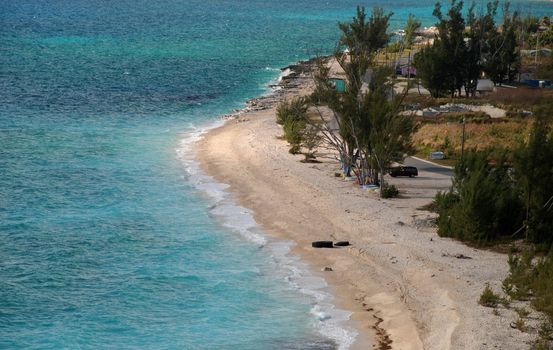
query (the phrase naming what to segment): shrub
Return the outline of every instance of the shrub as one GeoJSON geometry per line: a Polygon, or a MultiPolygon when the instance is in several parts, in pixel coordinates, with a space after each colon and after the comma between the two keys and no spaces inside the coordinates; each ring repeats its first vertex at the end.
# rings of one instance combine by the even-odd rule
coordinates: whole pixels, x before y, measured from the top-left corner
{"type": "Polygon", "coordinates": [[[283,127],[285,139],[287,140],[291,147],[289,151],[292,154],[296,154],[300,152],[303,139],[303,132],[305,128],[305,122],[297,120],[292,119],[288,118],[285,122],[283,127]]]}
{"type": "Polygon", "coordinates": [[[479,300],[479,304],[486,307],[496,307],[500,301],[501,298],[496,294],[493,292],[488,283],[486,285],[481,295],[479,300]]]}
{"type": "Polygon", "coordinates": [[[384,184],[384,185],[381,191],[381,198],[390,198],[397,197],[398,193],[399,195],[399,190],[393,185],[384,184]]]}
{"type": "Polygon", "coordinates": [[[317,147],[321,144],[322,140],[321,136],[320,136],[317,128],[311,125],[305,127],[303,131],[301,146],[306,149],[304,162],[311,162],[315,161],[316,157],[316,151],[317,147]]]}
{"type": "Polygon", "coordinates": [[[509,235],[520,226],[522,219],[522,204],[513,184],[513,180],[506,162],[506,154],[488,151],[471,151],[466,153],[464,159],[457,162],[453,182],[453,187],[449,192],[437,194],[434,203],[439,215],[437,220],[439,236],[451,237],[478,244],[489,242],[509,235]]]}
{"type": "Polygon", "coordinates": [[[283,101],[277,106],[276,113],[276,122],[283,126],[284,137],[291,146],[289,150],[290,153],[295,154],[300,153],[302,144],[304,141],[304,134],[306,127],[306,116],[308,105],[305,99],[301,97],[296,97],[289,101],[283,101]]]}
{"type": "Polygon", "coordinates": [[[550,118],[553,114],[553,102],[548,107],[535,109],[535,121],[527,144],[520,147],[514,154],[515,175],[517,179],[517,184],[523,195],[526,215],[525,222],[527,229],[525,233],[528,240],[540,246],[547,252],[553,244],[553,236],[550,231],[553,226],[553,188],[551,184],[553,180],[553,136],[550,124],[550,118]]]}
{"type": "Polygon", "coordinates": [[[515,307],[514,309],[517,314],[518,314],[519,318],[523,319],[527,317],[530,313],[526,308],[522,307],[515,307]]]}
{"type": "Polygon", "coordinates": [[[524,319],[523,319],[519,317],[514,323],[514,327],[522,332],[526,332],[527,331],[527,327],[525,322],[524,319]]]}
{"type": "Polygon", "coordinates": [[[510,275],[503,281],[503,288],[511,298],[521,300],[531,299],[533,305],[537,310],[545,313],[548,317],[550,322],[553,321],[553,249],[546,257],[535,257],[534,252],[526,249],[521,256],[509,255],[510,275]]]}
{"type": "Polygon", "coordinates": [[[532,277],[532,266],[533,252],[527,250],[520,256],[509,254],[508,262],[510,269],[510,274],[503,282],[502,288],[505,293],[514,300],[526,300],[530,294],[530,288],[532,277]]]}
{"type": "Polygon", "coordinates": [[[451,208],[458,202],[459,198],[457,193],[450,191],[443,192],[439,191],[436,195],[432,203],[432,209],[437,212],[445,211],[451,208]]]}
{"type": "Polygon", "coordinates": [[[306,100],[301,97],[295,97],[289,101],[283,101],[279,103],[276,109],[276,120],[277,124],[284,126],[287,120],[291,119],[294,120],[304,120],[308,109],[308,105],[306,100]]]}

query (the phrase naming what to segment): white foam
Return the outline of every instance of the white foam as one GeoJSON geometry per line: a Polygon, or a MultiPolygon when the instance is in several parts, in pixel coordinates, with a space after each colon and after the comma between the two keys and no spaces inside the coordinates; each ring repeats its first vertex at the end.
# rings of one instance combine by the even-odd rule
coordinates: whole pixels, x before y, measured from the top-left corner
{"type": "Polygon", "coordinates": [[[292,72],[293,71],[289,68],[285,68],[287,69],[284,69],[281,73],[278,78],[278,82],[280,82],[284,79],[283,78],[291,74],[292,72]]]}
{"type": "Polygon", "coordinates": [[[275,265],[275,271],[279,271],[283,279],[289,284],[291,288],[307,296],[312,300],[311,314],[314,325],[321,335],[331,339],[338,344],[339,349],[348,349],[353,343],[357,335],[357,331],[345,325],[351,316],[350,312],[336,308],[332,303],[333,297],[327,290],[328,286],[323,278],[314,273],[310,268],[297,257],[291,254],[290,250],[294,243],[289,241],[274,239],[263,234],[254,219],[250,210],[236,204],[227,191],[228,185],[216,182],[212,177],[203,173],[195,160],[192,150],[193,144],[197,141],[210,129],[221,125],[223,121],[216,121],[199,128],[191,125],[188,131],[184,133],[177,151],[178,158],[183,162],[188,176],[188,181],[208,196],[213,203],[210,214],[217,218],[223,226],[237,233],[266,250],[275,265]]]}

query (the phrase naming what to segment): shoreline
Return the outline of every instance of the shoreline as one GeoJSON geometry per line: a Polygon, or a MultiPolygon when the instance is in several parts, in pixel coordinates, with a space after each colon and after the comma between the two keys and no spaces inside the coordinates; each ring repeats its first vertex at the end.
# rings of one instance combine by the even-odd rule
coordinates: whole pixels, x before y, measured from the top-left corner
{"type": "MultiPolygon", "coordinates": [[[[255,219],[265,234],[295,242],[291,252],[308,263],[315,272],[329,267],[333,270],[321,273],[334,295],[336,307],[352,312],[350,324],[358,330],[359,335],[351,349],[461,349],[494,348],[525,349],[531,337],[509,327],[510,311],[502,311],[502,316],[492,315],[491,310],[477,305],[478,297],[487,282],[497,291],[508,270],[506,255],[473,249],[453,240],[438,237],[434,228],[427,225],[432,215],[417,208],[430,201],[436,189],[428,190],[424,181],[437,182],[429,174],[421,173],[419,188],[408,191],[404,200],[383,200],[333,176],[338,164],[328,158],[317,164],[300,163],[301,156],[289,155],[285,142],[277,138],[282,132],[275,122],[275,106],[281,99],[305,93],[310,89],[310,75],[304,70],[283,80],[290,86],[280,88],[278,94],[251,100],[244,111],[228,118],[224,125],[208,131],[195,145],[196,158],[201,169],[217,181],[229,185],[228,190],[240,205],[252,210],[255,219]],[[349,248],[312,249],[311,240],[348,240],[353,243],[349,248]],[[455,256],[471,257],[466,260],[457,260],[455,256]]],[[[449,178],[437,179],[447,184],[449,178]]]]}
{"type": "MultiPolygon", "coordinates": [[[[360,337],[358,328],[350,320],[351,312],[336,305],[336,295],[321,273],[317,272],[309,263],[293,252],[295,241],[267,234],[254,219],[252,211],[236,202],[234,194],[228,191],[228,185],[218,181],[202,170],[198,161],[191,151],[196,143],[207,133],[223,126],[223,121],[218,121],[211,125],[207,125],[205,129],[194,131],[181,140],[181,144],[177,151],[178,157],[186,167],[188,175],[195,188],[208,198],[210,205],[210,215],[221,225],[255,245],[269,257],[274,268],[278,269],[275,276],[286,281],[291,290],[312,300],[310,311],[312,321],[316,323],[315,329],[321,338],[334,343],[340,349],[351,349],[350,345],[360,337]]],[[[273,270],[269,270],[265,273],[274,274],[273,270]]]]}

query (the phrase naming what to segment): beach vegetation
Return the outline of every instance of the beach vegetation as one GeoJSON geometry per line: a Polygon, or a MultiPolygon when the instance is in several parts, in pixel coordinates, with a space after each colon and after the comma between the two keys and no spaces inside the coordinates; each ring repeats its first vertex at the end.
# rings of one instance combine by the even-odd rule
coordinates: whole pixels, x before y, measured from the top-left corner
{"type": "Polygon", "coordinates": [[[308,104],[304,97],[295,97],[288,101],[283,101],[278,104],[276,110],[276,123],[283,126],[289,118],[290,119],[298,121],[304,120],[308,109],[308,104]]]}
{"type": "Polygon", "coordinates": [[[551,230],[553,226],[553,136],[551,128],[551,118],[553,118],[553,104],[548,107],[544,107],[536,110],[534,123],[527,143],[518,148],[514,154],[514,163],[518,186],[524,205],[525,213],[524,232],[526,240],[542,246],[547,249],[553,245],[553,236],[551,230]]]}
{"type": "Polygon", "coordinates": [[[290,145],[289,153],[293,154],[297,154],[301,152],[302,146],[306,140],[306,130],[307,126],[306,119],[308,105],[305,99],[301,97],[296,97],[289,101],[283,101],[277,106],[276,113],[276,123],[282,125],[284,134],[283,137],[290,145]]]}
{"type": "Polygon", "coordinates": [[[287,119],[283,125],[284,135],[290,146],[289,153],[296,154],[300,153],[301,149],[301,145],[303,140],[304,130],[306,126],[304,121],[301,120],[287,119]]]}
{"type": "Polygon", "coordinates": [[[384,198],[393,198],[398,196],[399,195],[399,191],[395,185],[385,184],[382,189],[381,197],[384,198]]]}
{"type": "Polygon", "coordinates": [[[374,64],[374,58],[378,50],[386,46],[389,41],[388,26],[391,13],[384,13],[383,9],[375,8],[368,18],[363,7],[357,9],[357,15],[351,22],[338,24],[342,33],[335,59],[345,73],[346,79],[346,92],[337,92],[329,82],[330,70],[322,61],[314,75],[315,89],[311,97],[319,117],[315,125],[328,143],[336,150],[345,176],[349,176],[353,172],[361,185],[368,184],[378,184],[381,188],[381,196],[385,184],[383,177],[391,162],[402,159],[405,153],[411,149],[411,134],[413,130],[412,119],[399,113],[404,94],[396,94],[393,89],[392,69],[385,67],[379,67],[374,64]],[[325,116],[323,109],[329,113],[325,116]]]}
{"type": "Polygon", "coordinates": [[[489,150],[483,151],[468,151],[455,167],[452,188],[449,192],[438,194],[434,202],[439,214],[437,221],[438,227],[438,234],[442,236],[451,237],[477,244],[484,244],[509,235],[515,230],[511,229],[522,223],[522,206],[514,186],[506,153],[489,150]],[[496,164],[490,163],[491,159],[496,164]]]}
{"type": "MultiPolygon", "coordinates": [[[[534,349],[550,349],[553,324],[553,249],[547,255],[539,254],[535,249],[529,248],[517,254],[509,254],[509,261],[510,271],[508,276],[503,283],[503,290],[514,300],[525,301],[529,300],[531,305],[538,311],[542,312],[546,317],[538,332],[539,337],[534,345],[534,349]]],[[[517,321],[522,320],[529,315],[528,310],[520,308],[515,310],[519,316],[517,321]]],[[[522,329],[526,328],[524,323],[519,322],[515,322],[514,326],[520,329],[519,326],[523,326],[522,329]]]]}
{"type": "Polygon", "coordinates": [[[525,321],[523,318],[519,317],[513,322],[512,326],[522,332],[526,332],[527,330],[527,326],[525,321]]]}
{"type": "Polygon", "coordinates": [[[544,349],[546,350],[550,350],[553,344],[552,343],[553,337],[552,339],[553,331],[553,323],[546,321],[542,322],[538,331],[538,338],[535,343],[532,349],[536,350],[540,350],[544,349]]]}
{"type": "Polygon", "coordinates": [[[308,124],[303,131],[301,146],[305,149],[304,155],[305,157],[303,162],[316,162],[316,156],[317,148],[321,145],[322,139],[319,133],[318,129],[309,124],[308,124]]]}
{"type": "Polygon", "coordinates": [[[499,303],[501,299],[499,295],[495,294],[488,284],[487,283],[481,295],[479,300],[479,304],[483,306],[495,308],[499,303]]]}
{"type": "Polygon", "coordinates": [[[469,150],[456,162],[451,189],[445,193],[438,193],[433,204],[439,215],[437,221],[439,235],[455,238],[476,244],[486,244],[501,240],[523,239],[529,243],[535,244],[540,250],[548,251],[553,244],[553,236],[550,231],[553,226],[553,156],[553,136],[550,119],[553,114],[553,107],[543,107],[535,110],[535,117],[530,130],[530,135],[513,150],[499,149],[469,150]]]}

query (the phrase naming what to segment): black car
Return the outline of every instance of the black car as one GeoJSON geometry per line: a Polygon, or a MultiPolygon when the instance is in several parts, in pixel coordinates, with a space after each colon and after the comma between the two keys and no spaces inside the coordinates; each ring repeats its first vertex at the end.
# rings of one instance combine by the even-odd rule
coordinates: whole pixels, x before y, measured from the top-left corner
{"type": "Polygon", "coordinates": [[[397,167],[391,168],[389,172],[390,176],[394,177],[401,176],[407,176],[411,177],[418,176],[418,170],[416,167],[410,166],[401,166],[397,167]]]}

